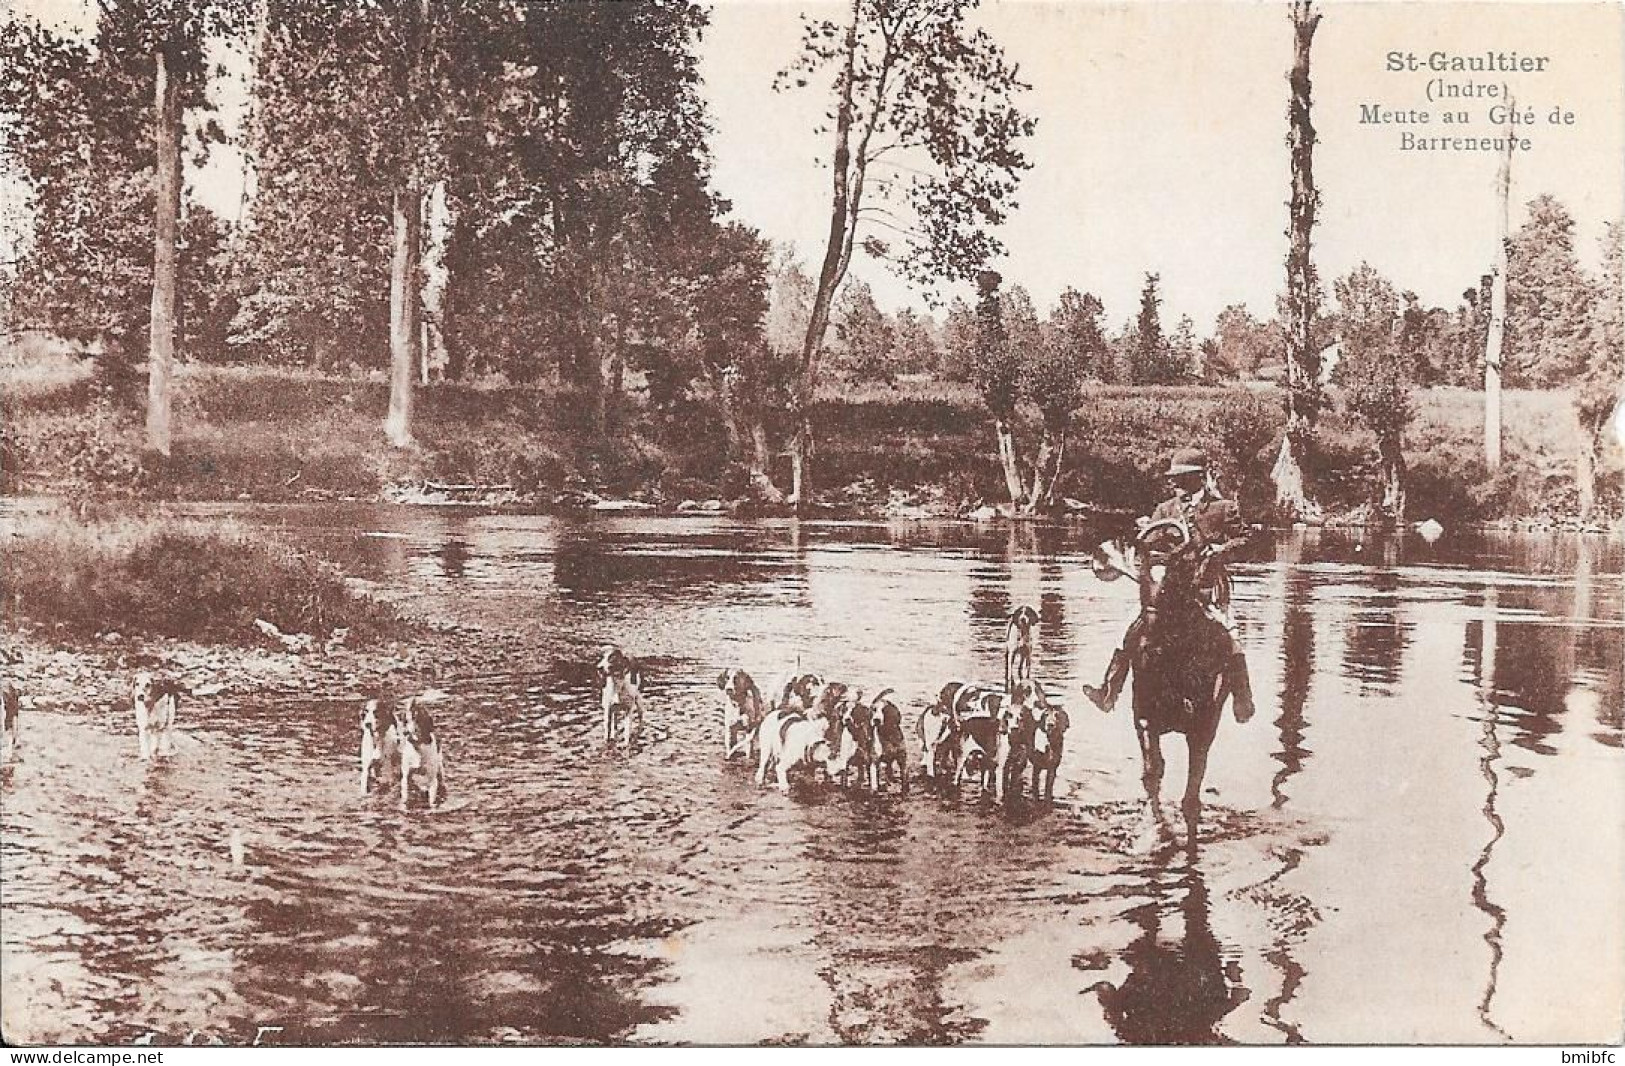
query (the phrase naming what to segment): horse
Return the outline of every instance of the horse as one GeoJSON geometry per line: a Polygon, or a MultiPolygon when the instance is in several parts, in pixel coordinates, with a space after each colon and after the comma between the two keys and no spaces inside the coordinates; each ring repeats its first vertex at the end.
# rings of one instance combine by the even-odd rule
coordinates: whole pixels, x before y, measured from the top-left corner
{"type": "MultiPolygon", "coordinates": [[[[1160,743],[1163,733],[1183,733],[1188,751],[1187,782],[1181,806],[1187,820],[1194,822],[1200,811],[1202,783],[1222,710],[1230,694],[1225,674],[1232,642],[1222,623],[1213,617],[1204,586],[1211,583],[1204,566],[1204,557],[1183,520],[1166,519],[1148,524],[1136,538],[1136,547],[1149,550],[1147,558],[1162,565],[1159,576],[1154,565],[1141,568],[1142,591],[1153,608],[1133,667],[1132,694],[1134,723],[1143,763],[1142,779],[1150,801],[1157,802],[1165,765],[1160,743]]],[[[1219,574],[1221,601],[1228,580],[1219,574]]]]}

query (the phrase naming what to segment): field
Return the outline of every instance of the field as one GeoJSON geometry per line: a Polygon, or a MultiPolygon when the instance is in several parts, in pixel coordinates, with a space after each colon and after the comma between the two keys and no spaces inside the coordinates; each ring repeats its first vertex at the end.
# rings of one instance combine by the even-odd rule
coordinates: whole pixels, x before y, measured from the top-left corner
{"type": "MultiPolygon", "coordinates": [[[[142,461],[139,392],[105,387],[78,361],[37,359],[4,367],[5,480],[8,491],[92,492],[195,500],[373,498],[420,489],[425,483],[503,486],[510,499],[547,503],[572,485],[663,504],[740,494],[742,473],[727,462],[724,430],[702,402],[657,413],[633,390],[607,439],[596,444],[580,431],[574,395],[553,385],[435,384],[418,392],[412,448],[393,450],[382,439],[387,387],[381,376],[332,376],[272,369],[182,366],[176,377],[176,444],[168,462],[142,461]]],[[[819,395],[814,475],[822,502],[872,511],[902,501],[952,513],[1002,498],[991,423],[973,389],[954,383],[912,379],[896,387],[830,385],[819,395]]],[[[1172,449],[1194,442],[1205,447],[1252,512],[1269,508],[1268,474],[1283,423],[1278,394],[1269,386],[1237,385],[1221,387],[1091,387],[1077,413],[1062,483],[1063,495],[1108,510],[1142,509],[1154,501],[1158,469],[1172,449]]],[[[1580,436],[1569,398],[1563,393],[1508,392],[1506,399],[1505,464],[1495,478],[1483,469],[1480,392],[1437,388],[1421,393],[1408,439],[1410,515],[1443,520],[1564,519],[1575,511],[1574,471],[1580,436]]],[[[1314,455],[1315,488],[1332,513],[1359,514],[1374,485],[1375,445],[1369,434],[1336,408],[1323,417],[1314,455]]],[[[1602,505],[1618,513],[1620,460],[1606,457],[1602,505]]],[[[1036,414],[1019,434],[1029,455],[1036,443],[1036,414]]]]}

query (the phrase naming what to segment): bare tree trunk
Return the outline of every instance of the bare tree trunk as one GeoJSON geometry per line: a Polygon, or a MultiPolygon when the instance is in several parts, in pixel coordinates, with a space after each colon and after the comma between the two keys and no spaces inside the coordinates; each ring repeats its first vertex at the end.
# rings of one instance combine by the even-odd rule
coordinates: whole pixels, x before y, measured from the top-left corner
{"type": "Polygon", "coordinates": [[[622,408],[625,367],[625,333],[624,320],[617,316],[610,350],[601,361],[604,389],[605,425],[613,424],[618,417],[622,408]]]}
{"type": "Polygon", "coordinates": [[[1286,296],[1287,432],[1273,472],[1279,510],[1299,518],[1317,510],[1308,494],[1302,464],[1319,406],[1318,352],[1313,328],[1318,304],[1318,286],[1313,263],[1311,239],[1319,197],[1313,180],[1313,152],[1316,136],[1311,120],[1311,90],[1310,67],[1312,39],[1321,16],[1313,10],[1312,0],[1293,0],[1291,15],[1295,44],[1293,65],[1289,73],[1290,94],[1288,139],[1291,169],[1286,296]]]}
{"type": "Polygon", "coordinates": [[[181,114],[179,90],[173,58],[164,46],[156,51],[155,112],[154,116],[156,157],[155,180],[154,271],[150,318],[150,348],[146,435],[147,447],[167,457],[171,451],[171,371],[175,352],[178,260],[177,238],[181,196],[180,124],[181,114]]]}
{"type": "Polygon", "coordinates": [[[444,375],[447,381],[461,381],[468,372],[468,359],[459,318],[463,312],[458,297],[478,270],[478,252],[472,226],[465,217],[466,210],[453,211],[447,242],[446,257],[447,278],[442,298],[440,335],[446,356],[444,375]]]}
{"type": "Polygon", "coordinates": [[[1056,490],[1061,474],[1070,421],[1070,413],[1059,417],[1046,414],[1041,438],[1033,470],[1031,489],[1028,494],[1025,509],[1030,513],[1038,513],[1050,509],[1054,504],[1056,490]]]}
{"type": "Polygon", "coordinates": [[[1588,522],[1593,518],[1596,507],[1595,474],[1596,449],[1597,437],[1588,430],[1583,428],[1581,445],[1577,455],[1576,468],[1576,482],[1579,516],[1583,522],[1588,522]]]}
{"type": "Polygon", "coordinates": [[[421,314],[419,318],[418,331],[419,343],[418,347],[419,355],[419,385],[426,388],[431,382],[431,374],[433,358],[433,333],[428,314],[421,314]]]}
{"type": "Polygon", "coordinates": [[[391,334],[391,386],[389,407],[385,425],[387,438],[396,447],[410,445],[414,379],[419,360],[421,299],[419,261],[421,246],[421,196],[415,182],[410,180],[396,188],[393,197],[393,248],[390,297],[391,334]]]}
{"type": "Polygon", "coordinates": [[[1507,286],[1512,138],[1509,134],[1507,151],[1501,162],[1497,178],[1498,200],[1498,234],[1496,262],[1492,279],[1490,315],[1486,345],[1484,374],[1485,414],[1484,438],[1486,468],[1493,474],[1501,464],[1502,424],[1501,376],[1507,307],[1507,286]]]}
{"type": "Polygon", "coordinates": [[[1381,507],[1384,515],[1396,528],[1405,522],[1406,495],[1404,486],[1406,467],[1401,440],[1395,439],[1383,442],[1380,446],[1383,470],[1384,483],[1381,507]]]}
{"type": "Polygon", "coordinates": [[[771,455],[765,426],[758,415],[753,415],[749,423],[751,448],[749,454],[748,469],[751,483],[756,494],[762,498],[774,503],[784,503],[784,495],[773,482],[770,473],[771,455]]]}
{"type": "Polygon", "coordinates": [[[1013,427],[1013,414],[1009,416],[995,416],[995,426],[999,457],[1013,514],[1022,511],[1024,502],[1023,481],[1013,427]]]}
{"type": "Polygon", "coordinates": [[[854,121],[854,71],[859,10],[855,0],[845,40],[845,59],[835,120],[835,147],[833,155],[833,189],[828,238],[803,347],[799,379],[793,394],[791,416],[796,421],[791,444],[792,480],[790,499],[800,511],[807,499],[807,461],[811,446],[812,427],[809,410],[814,398],[818,358],[827,330],[835,292],[843,272],[842,254],[850,221],[850,197],[851,133],[854,121]]]}
{"type": "Polygon", "coordinates": [[[810,415],[817,382],[818,359],[827,331],[834,297],[850,263],[863,190],[869,139],[879,122],[891,60],[889,56],[882,63],[874,93],[875,109],[868,115],[854,152],[853,132],[857,119],[855,75],[859,23],[862,16],[862,0],[852,0],[851,14],[844,41],[844,61],[835,116],[835,136],[831,214],[826,248],[803,346],[801,372],[792,397],[791,413],[796,425],[791,444],[792,488],[790,499],[800,511],[810,500],[809,461],[813,448],[813,429],[810,415]]]}

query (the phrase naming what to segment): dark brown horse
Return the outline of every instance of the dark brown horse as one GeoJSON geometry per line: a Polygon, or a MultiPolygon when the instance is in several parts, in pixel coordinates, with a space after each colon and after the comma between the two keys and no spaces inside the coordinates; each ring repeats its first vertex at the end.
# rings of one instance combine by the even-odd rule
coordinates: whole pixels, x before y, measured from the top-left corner
{"type": "Polygon", "coordinates": [[[1224,677],[1232,642],[1223,625],[1208,612],[1209,588],[1216,582],[1227,587],[1227,578],[1208,574],[1205,557],[1183,522],[1165,519],[1147,526],[1136,540],[1144,555],[1141,586],[1151,610],[1133,670],[1133,708],[1136,733],[1143,759],[1143,779],[1149,799],[1157,801],[1165,765],[1160,739],[1164,733],[1182,733],[1187,740],[1188,766],[1182,809],[1187,819],[1197,818],[1209,753],[1229,691],[1224,677]]]}

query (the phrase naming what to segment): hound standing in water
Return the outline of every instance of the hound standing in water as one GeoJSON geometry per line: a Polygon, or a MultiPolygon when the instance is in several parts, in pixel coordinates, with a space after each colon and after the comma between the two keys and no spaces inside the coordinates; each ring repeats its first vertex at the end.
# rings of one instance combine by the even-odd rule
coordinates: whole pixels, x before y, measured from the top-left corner
{"type": "Polygon", "coordinates": [[[394,715],[383,712],[381,698],[373,698],[366,701],[361,712],[360,770],[361,774],[361,795],[367,796],[374,784],[399,767],[400,758],[400,735],[394,715]]]}
{"type": "Polygon", "coordinates": [[[1005,646],[1005,689],[1008,694],[1016,682],[1030,680],[1032,675],[1033,632],[1038,623],[1038,616],[1035,610],[1029,606],[1023,605],[1012,611],[1008,621],[1005,646]]]}
{"type": "Polygon", "coordinates": [[[719,675],[717,684],[724,696],[724,759],[730,759],[741,753],[748,754],[756,738],[756,732],[768,709],[756,684],[748,673],[738,668],[730,668],[719,675]]]}
{"type": "Polygon", "coordinates": [[[630,753],[637,740],[641,729],[643,710],[641,699],[642,674],[638,662],[623,653],[618,647],[604,646],[596,665],[603,719],[605,745],[615,745],[617,729],[621,732],[625,748],[630,753]]]}
{"type": "Polygon", "coordinates": [[[19,720],[20,700],[18,691],[14,684],[9,681],[0,682],[0,714],[3,714],[3,730],[0,730],[0,763],[4,763],[20,757],[16,753],[20,745],[20,727],[19,720]]]}
{"type": "Polygon", "coordinates": [[[431,713],[414,698],[408,698],[394,713],[394,731],[399,738],[399,756],[401,776],[401,807],[408,807],[410,796],[416,791],[426,792],[428,807],[438,806],[445,794],[443,775],[443,755],[431,713]]]}
{"type": "Polygon", "coordinates": [[[184,690],[174,680],[155,678],[148,670],[137,674],[133,687],[133,702],[141,759],[173,755],[175,750],[175,726],[179,702],[184,690]]]}

